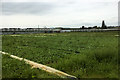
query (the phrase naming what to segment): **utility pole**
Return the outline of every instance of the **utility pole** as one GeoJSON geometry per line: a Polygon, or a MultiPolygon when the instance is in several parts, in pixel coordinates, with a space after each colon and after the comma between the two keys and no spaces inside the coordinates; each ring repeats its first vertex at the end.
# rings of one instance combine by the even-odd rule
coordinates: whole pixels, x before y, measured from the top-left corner
{"type": "Polygon", "coordinates": [[[39,24],[38,26],[38,32],[39,30],[39,24]]]}

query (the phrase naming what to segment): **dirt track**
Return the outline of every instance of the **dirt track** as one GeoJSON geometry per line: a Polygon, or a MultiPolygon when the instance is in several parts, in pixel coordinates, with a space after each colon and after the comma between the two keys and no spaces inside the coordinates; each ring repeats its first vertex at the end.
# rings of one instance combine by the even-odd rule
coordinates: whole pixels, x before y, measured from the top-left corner
{"type": "Polygon", "coordinates": [[[29,66],[30,64],[32,68],[38,68],[47,72],[60,76],[61,78],[65,78],[76,79],[74,80],[78,79],[76,77],[63,72],[50,67],[45,65],[34,62],[26,59],[22,58],[12,55],[9,54],[5,52],[0,51],[1,54],[8,55],[12,58],[22,61],[22,60],[26,62],[25,63],[29,64],[29,66]]]}

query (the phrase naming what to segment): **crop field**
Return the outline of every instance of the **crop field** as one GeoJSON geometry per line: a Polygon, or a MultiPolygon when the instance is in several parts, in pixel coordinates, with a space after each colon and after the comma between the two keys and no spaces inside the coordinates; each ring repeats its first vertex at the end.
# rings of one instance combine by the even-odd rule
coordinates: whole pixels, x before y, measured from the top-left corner
{"type": "MultiPolygon", "coordinates": [[[[117,31],[115,32],[80,32],[60,33],[48,33],[32,34],[28,34],[8,35],[2,35],[2,51],[20,57],[25,58],[32,61],[49,66],[56,69],[64,72],[77,77],[78,78],[118,78],[118,40],[119,36],[117,31]]],[[[10,56],[4,55],[2,57],[2,72],[3,78],[59,78],[58,76],[48,73],[39,69],[31,69],[31,67],[27,64],[26,64],[22,61],[17,60],[9,57],[10,56]]]]}

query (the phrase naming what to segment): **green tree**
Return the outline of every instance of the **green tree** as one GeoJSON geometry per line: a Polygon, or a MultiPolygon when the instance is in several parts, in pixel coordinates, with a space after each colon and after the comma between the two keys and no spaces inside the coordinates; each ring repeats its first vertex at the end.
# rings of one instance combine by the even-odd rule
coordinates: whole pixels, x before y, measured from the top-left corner
{"type": "Polygon", "coordinates": [[[83,29],[86,27],[82,26],[82,30],[83,29]]]}
{"type": "Polygon", "coordinates": [[[104,19],[102,22],[102,29],[107,29],[107,26],[105,24],[104,19]]]}
{"type": "Polygon", "coordinates": [[[97,29],[97,26],[92,27],[96,29],[97,29]]]}

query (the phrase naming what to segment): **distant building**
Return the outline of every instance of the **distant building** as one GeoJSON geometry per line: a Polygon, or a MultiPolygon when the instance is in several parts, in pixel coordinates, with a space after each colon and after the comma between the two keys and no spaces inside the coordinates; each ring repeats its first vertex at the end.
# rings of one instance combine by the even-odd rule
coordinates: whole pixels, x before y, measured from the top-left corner
{"type": "Polygon", "coordinates": [[[58,33],[60,33],[61,29],[53,29],[53,32],[58,33]]]}
{"type": "Polygon", "coordinates": [[[61,32],[71,32],[71,30],[61,30],[61,32]]]}

